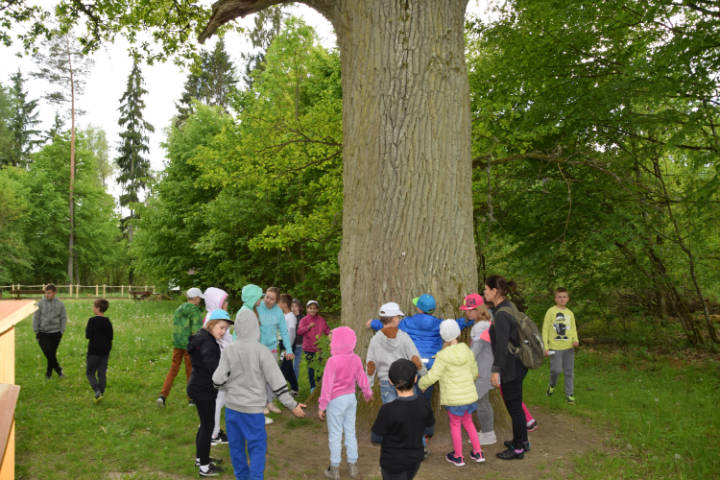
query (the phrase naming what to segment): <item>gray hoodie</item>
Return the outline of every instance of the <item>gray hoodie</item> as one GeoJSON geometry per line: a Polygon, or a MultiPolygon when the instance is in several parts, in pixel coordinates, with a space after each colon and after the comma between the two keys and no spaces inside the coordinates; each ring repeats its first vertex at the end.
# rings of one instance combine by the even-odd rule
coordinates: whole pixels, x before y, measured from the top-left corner
{"type": "Polygon", "coordinates": [[[267,401],[266,384],[270,386],[281,402],[289,409],[293,409],[298,405],[289,393],[286,381],[271,351],[259,342],[260,332],[257,316],[250,310],[242,309],[237,313],[234,326],[237,337],[233,343],[223,348],[218,366],[212,377],[215,387],[225,389],[226,393],[225,403],[228,408],[243,413],[263,413],[267,401]]]}
{"type": "Polygon", "coordinates": [[[55,298],[48,300],[44,297],[37,303],[38,307],[33,316],[33,329],[35,334],[40,332],[47,333],[63,333],[66,327],[67,317],[65,308],[63,302],[55,298]]]}
{"type": "MultiPolygon", "coordinates": [[[[373,385],[375,376],[380,380],[388,380],[388,374],[390,366],[396,359],[405,359],[412,360],[416,356],[419,362],[420,355],[410,336],[401,330],[398,330],[395,338],[388,338],[382,330],[378,330],[372,338],[369,345],[366,357],[366,365],[373,361],[375,365],[375,371],[373,375],[368,375],[371,387],[373,385]]],[[[423,364],[421,369],[418,373],[423,376],[427,371],[423,364]]]]}

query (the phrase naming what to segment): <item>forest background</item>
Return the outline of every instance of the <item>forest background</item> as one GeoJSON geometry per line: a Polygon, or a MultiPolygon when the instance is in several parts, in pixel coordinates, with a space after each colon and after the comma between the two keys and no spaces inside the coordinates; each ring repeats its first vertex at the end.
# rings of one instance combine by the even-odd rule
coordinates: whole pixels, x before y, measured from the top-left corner
{"type": "MultiPolygon", "coordinates": [[[[472,107],[473,195],[478,279],[497,272],[520,283],[522,297],[516,299],[538,318],[550,304],[553,287],[569,287],[581,329],[596,341],[681,343],[716,348],[720,292],[720,209],[718,203],[720,12],[711,2],[623,1],[572,3],[518,0],[498,5],[492,22],[467,17],[466,50],[472,107]]],[[[58,91],[59,114],[51,131],[37,131],[37,99],[29,99],[22,80],[31,72],[14,73],[0,87],[0,284],[75,283],[89,284],[152,283],[160,289],[219,286],[236,294],[245,283],[277,286],[301,298],[318,298],[325,311],[337,312],[340,306],[338,257],[342,232],[342,94],[338,51],[320,46],[313,28],[275,8],[258,14],[251,40],[261,49],[242,65],[232,64],[222,42],[191,57],[183,94],[165,144],[167,161],[162,172],[149,169],[147,133],[153,127],[143,120],[142,61],[136,60],[121,107],[122,146],[113,153],[101,129],[80,129],[74,138],[67,91],[58,91]],[[69,216],[70,156],[75,141],[74,214],[69,216]],[[124,191],[117,202],[108,192],[107,178],[115,170],[124,191]]],[[[82,60],[82,46],[65,48],[82,60]]],[[[4,7],[0,15],[13,16],[12,7],[4,7]]]]}

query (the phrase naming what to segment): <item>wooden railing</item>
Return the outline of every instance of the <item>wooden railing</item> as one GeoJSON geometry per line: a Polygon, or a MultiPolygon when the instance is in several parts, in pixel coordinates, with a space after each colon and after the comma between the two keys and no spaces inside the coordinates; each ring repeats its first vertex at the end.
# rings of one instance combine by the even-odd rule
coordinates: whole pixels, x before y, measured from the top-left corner
{"type": "MultiPolygon", "coordinates": [[[[91,285],[69,284],[55,284],[58,293],[58,297],[73,298],[107,297],[112,298],[145,298],[153,296],[157,296],[155,285],[111,285],[101,284],[91,285]]],[[[0,298],[16,298],[41,295],[45,285],[34,285],[12,284],[10,285],[0,285],[0,298]]]]}

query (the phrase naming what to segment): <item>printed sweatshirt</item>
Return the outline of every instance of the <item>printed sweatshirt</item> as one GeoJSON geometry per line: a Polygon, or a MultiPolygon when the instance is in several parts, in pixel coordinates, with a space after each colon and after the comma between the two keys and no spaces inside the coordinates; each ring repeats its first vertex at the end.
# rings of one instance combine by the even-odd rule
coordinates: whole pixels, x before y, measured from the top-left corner
{"type": "Polygon", "coordinates": [[[272,351],[278,349],[278,333],[284,345],[291,345],[284,314],[279,306],[275,305],[269,310],[263,301],[256,309],[259,318],[260,326],[260,342],[272,351]]]}
{"type": "Polygon", "coordinates": [[[36,335],[41,332],[44,333],[63,333],[66,327],[67,319],[67,314],[63,302],[54,297],[52,301],[44,297],[38,301],[38,308],[33,315],[33,330],[36,335]]]}
{"type": "Polygon", "coordinates": [[[237,314],[235,322],[236,340],[222,350],[218,366],[211,377],[216,388],[224,388],[226,392],[225,403],[227,408],[243,413],[263,413],[267,401],[265,386],[269,385],[282,403],[289,409],[293,409],[298,405],[289,393],[287,384],[274,356],[266,346],[259,342],[260,331],[256,315],[250,309],[241,309],[237,314]]]}
{"type": "Polygon", "coordinates": [[[374,335],[371,339],[366,356],[367,373],[372,387],[376,375],[379,380],[388,380],[388,375],[389,367],[395,360],[403,358],[413,361],[418,369],[420,375],[422,375],[427,371],[421,361],[418,350],[409,335],[395,327],[385,327],[374,335]]]}
{"type": "Polygon", "coordinates": [[[565,350],[573,348],[573,342],[579,342],[578,338],[574,314],[568,307],[561,309],[555,305],[547,310],[544,318],[542,334],[544,345],[547,350],[565,350]]]}
{"type": "Polygon", "coordinates": [[[440,385],[440,404],[447,406],[460,406],[472,404],[477,401],[478,397],[474,382],[478,375],[478,370],[475,358],[470,349],[465,343],[459,343],[442,348],[437,354],[435,363],[425,376],[421,377],[418,383],[419,388],[423,390],[438,381],[440,385]]]}
{"type": "Polygon", "coordinates": [[[355,384],[359,386],[366,400],[370,400],[372,393],[360,357],[354,353],[356,342],[356,334],[350,327],[342,326],[332,330],[332,334],[330,343],[331,355],[326,364],[322,378],[321,392],[318,404],[320,410],[326,410],[329,402],[337,397],[355,392],[355,384]]]}
{"type": "Polygon", "coordinates": [[[186,349],[190,336],[202,327],[203,323],[203,312],[201,308],[189,302],[185,302],[176,309],[173,316],[173,327],[172,336],[174,348],[182,349],[186,349]]]}
{"type": "Polygon", "coordinates": [[[302,347],[304,352],[316,352],[320,349],[317,344],[317,339],[322,335],[329,335],[330,330],[324,318],[318,315],[312,316],[307,314],[300,322],[297,329],[297,334],[303,336],[303,340],[302,347]]]}

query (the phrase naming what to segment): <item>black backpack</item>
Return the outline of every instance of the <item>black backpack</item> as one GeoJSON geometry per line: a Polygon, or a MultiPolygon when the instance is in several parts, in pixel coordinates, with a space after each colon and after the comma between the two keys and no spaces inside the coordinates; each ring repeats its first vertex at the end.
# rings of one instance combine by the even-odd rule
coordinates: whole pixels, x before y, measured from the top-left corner
{"type": "Polygon", "coordinates": [[[522,312],[518,311],[516,307],[502,307],[497,311],[504,311],[511,315],[516,323],[520,343],[519,347],[514,345],[508,341],[508,349],[509,353],[519,359],[527,369],[535,369],[542,365],[544,358],[544,344],[538,328],[535,322],[522,312]]]}

